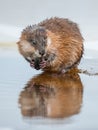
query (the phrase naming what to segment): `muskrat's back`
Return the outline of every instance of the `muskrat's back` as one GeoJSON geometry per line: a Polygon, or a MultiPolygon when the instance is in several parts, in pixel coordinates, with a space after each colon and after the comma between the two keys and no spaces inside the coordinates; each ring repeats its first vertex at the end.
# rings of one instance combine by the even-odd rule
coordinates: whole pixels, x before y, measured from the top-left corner
{"type": "Polygon", "coordinates": [[[44,27],[54,33],[61,36],[62,38],[66,38],[73,37],[80,40],[81,41],[83,41],[83,38],[80,32],[79,28],[77,24],[73,22],[68,19],[60,18],[57,17],[53,18],[47,19],[40,23],[39,24],[39,25],[44,27]]]}

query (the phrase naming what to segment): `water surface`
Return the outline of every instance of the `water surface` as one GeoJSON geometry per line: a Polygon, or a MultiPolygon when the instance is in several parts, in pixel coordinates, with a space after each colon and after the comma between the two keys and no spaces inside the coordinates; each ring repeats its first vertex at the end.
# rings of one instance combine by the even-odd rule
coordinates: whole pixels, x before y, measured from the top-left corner
{"type": "Polygon", "coordinates": [[[67,74],[63,76],[52,75],[48,73],[43,73],[40,71],[33,70],[29,65],[21,56],[17,54],[16,50],[11,51],[1,51],[0,56],[0,130],[25,130],[29,129],[31,130],[36,129],[40,129],[44,130],[48,129],[63,130],[65,129],[70,130],[75,130],[77,129],[82,130],[86,130],[88,129],[93,130],[97,130],[98,128],[98,76],[93,74],[98,72],[98,61],[97,57],[95,58],[84,58],[80,64],[80,68],[89,70],[92,75],[80,73],[81,74],[67,74]]]}

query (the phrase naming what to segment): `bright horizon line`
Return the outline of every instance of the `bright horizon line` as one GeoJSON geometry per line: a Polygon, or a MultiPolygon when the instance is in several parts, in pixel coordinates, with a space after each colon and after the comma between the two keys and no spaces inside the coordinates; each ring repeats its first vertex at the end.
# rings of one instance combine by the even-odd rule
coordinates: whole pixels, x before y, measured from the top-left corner
{"type": "Polygon", "coordinates": [[[3,24],[0,23],[0,33],[2,34],[6,34],[4,35],[15,37],[19,36],[22,30],[22,27],[18,27],[13,25],[3,24]]]}

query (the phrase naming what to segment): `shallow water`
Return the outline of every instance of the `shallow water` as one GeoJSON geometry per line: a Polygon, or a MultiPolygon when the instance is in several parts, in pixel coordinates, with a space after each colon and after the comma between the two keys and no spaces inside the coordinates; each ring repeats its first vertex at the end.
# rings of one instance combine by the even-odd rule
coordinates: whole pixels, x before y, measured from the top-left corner
{"type": "MultiPolygon", "coordinates": [[[[6,51],[6,54],[3,50],[0,54],[0,130],[27,130],[40,129],[44,130],[48,129],[61,130],[67,129],[68,130],[88,130],[86,129],[94,130],[98,130],[98,75],[93,75],[89,76],[88,74],[67,74],[63,76],[52,75],[47,73],[43,73],[40,71],[33,70],[23,58],[14,51],[6,51]]],[[[92,58],[84,58],[80,64],[80,68],[88,70],[91,74],[98,73],[98,59],[92,58]]]]}

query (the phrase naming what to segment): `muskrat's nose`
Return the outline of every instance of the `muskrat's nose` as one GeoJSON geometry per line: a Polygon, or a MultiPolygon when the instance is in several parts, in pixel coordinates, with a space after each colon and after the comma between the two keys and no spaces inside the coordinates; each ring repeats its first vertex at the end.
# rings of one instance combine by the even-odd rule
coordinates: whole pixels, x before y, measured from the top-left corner
{"type": "Polygon", "coordinates": [[[43,51],[39,51],[39,54],[43,56],[45,53],[44,49],[43,51]]]}

